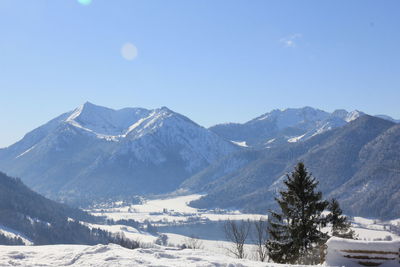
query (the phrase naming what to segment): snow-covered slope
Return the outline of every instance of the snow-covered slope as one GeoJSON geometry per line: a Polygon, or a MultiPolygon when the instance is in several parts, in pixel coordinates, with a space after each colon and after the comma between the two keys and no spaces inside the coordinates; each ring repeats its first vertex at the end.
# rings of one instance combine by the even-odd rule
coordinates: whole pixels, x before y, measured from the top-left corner
{"type": "Polygon", "coordinates": [[[400,125],[372,116],[365,115],[341,127],[337,128],[315,136],[303,142],[288,143],[278,147],[255,151],[244,151],[236,153],[212,165],[184,182],[181,188],[208,194],[193,204],[198,208],[243,208],[250,212],[265,211],[273,207],[275,193],[279,190],[286,173],[290,173],[297,162],[303,161],[319,182],[319,188],[327,198],[334,197],[339,200],[343,209],[350,215],[383,218],[398,218],[400,201],[399,190],[400,175],[397,167],[400,157],[400,125]]]}
{"type": "Polygon", "coordinates": [[[32,188],[50,197],[71,201],[125,195],[168,192],[173,190],[186,178],[205,167],[215,160],[240,149],[240,147],[222,138],[187,118],[164,107],[152,110],[137,108],[130,108],[115,110],[86,103],[72,111],[64,114],[27,134],[22,140],[7,148],[0,150],[0,169],[14,176],[18,176],[32,188]]]}
{"type": "Polygon", "coordinates": [[[88,102],[86,103],[75,109],[72,113],[66,120],[66,122],[74,126],[95,134],[98,138],[114,138],[123,137],[131,125],[132,125],[141,119],[147,117],[152,111],[141,108],[127,108],[119,110],[115,110],[104,107],[98,106],[88,102]]]}
{"type": "Polygon", "coordinates": [[[25,247],[19,246],[0,246],[0,266],[77,266],[81,267],[92,266],[100,267],[105,266],[164,266],[169,267],[208,266],[244,267],[249,266],[278,267],[289,266],[280,264],[264,263],[253,261],[236,259],[219,254],[198,250],[167,248],[163,247],[129,250],[116,245],[112,244],[108,245],[87,246],[77,245],[29,246],[25,247]]]}
{"type": "Polygon", "coordinates": [[[272,147],[287,142],[295,142],[304,141],[314,136],[335,128],[342,126],[349,122],[354,120],[365,113],[356,111],[337,110],[331,113],[309,107],[295,109],[293,108],[282,110],[277,109],[258,117],[243,124],[233,123],[221,124],[213,126],[210,129],[223,137],[237,143],[243,143],[251,146],[264,147],[272,147]]]}

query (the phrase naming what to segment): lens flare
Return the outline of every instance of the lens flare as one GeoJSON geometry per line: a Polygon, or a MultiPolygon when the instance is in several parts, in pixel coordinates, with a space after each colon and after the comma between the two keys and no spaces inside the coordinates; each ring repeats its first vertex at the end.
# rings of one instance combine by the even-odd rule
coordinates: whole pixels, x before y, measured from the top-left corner
{"type": "Polygon", "coordinates": [[[123,58],[130,61],[136,58],[138,53],[136,46],[131,43],[126,43],[122,46],[121,50],[121,54],[123,58]]]}
{"type": "Polygon", "coordinates": [[[77,0],[79,3],[86,6],[91,4],[92,2],[92,0],[77,0]]]}

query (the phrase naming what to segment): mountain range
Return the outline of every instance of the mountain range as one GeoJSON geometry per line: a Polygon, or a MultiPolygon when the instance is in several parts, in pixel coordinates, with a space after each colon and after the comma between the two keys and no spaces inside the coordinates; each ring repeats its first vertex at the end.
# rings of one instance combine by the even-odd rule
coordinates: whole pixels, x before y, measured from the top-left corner
{"type": "Polygon", "coordinates": [[[247,151],[234,154],[213,164],[184,182],[182,187],[195,192],[207,192],[206,196],[191,204],[200,208],[208,207],[243,208],[249,211],[265,212],[275,206],[274,198],[281,187],[286,174],[291,172],[297,162],[302,161],[319,181],[319,188],[326,198],[336,197],[347,214],[369,217],[388,218],[400,218],[400,125],[380,118],[364,115],[342,127],[320,134],[303,142],[282,145],[275,148],[247,151]]]}
{"type": "Polygon", "coordinates": [[[183,180],[206,167],[216,160],[238,150],[238,146],[220,137],[211,131],[200,126],[189,119],[164,107],[153,110],[130,108],[114,110],[86,103],[70,112],[65,113],[27,134],[22,140],[0,151],[0,168],[12,176],[19,177],[29,186],[48,197],[68,202],[80,202],[95,199],[138,194],[157,194],[169,192],[177,188],[183,180]]]}
{"type": "Polygon", "coordinates": [[[209,128],[219,135],[227,139],[232,140],[244,146],[267,148],[289,142],[296,142],[306,140],[314,136],[330,130],[344,125],[351,121],[356,119],[365,113],[356,110],[351,112],[344,110],[336,110],[331,113],[309,107],[305,107],[298,109],[291,109],[281,110],[277,109],[242,124],[238,123],[233,123],[219,124],[209,128]]]}
{"type": "Polygon", "coordinates": [[[51,198],[79,205],[112,198],[140,195],[162,194],[177,191],[206,193],[205,197],[193,203],[197,207],[222,207],[264,212],[273,205],[273,198],[280,188],[282,180],[298,161],[304,161],[311,171],[320,181],[320,188],[326,196],[339,198],[347,214],[382,217],[399,217],[400,189],[397,185],[400,181],[399,126],[395,120],[385,115],[371,116],[359,111],[337,110],[331,113],[309,107],[296,109],[274,110],[242,124],[236,123],[219,124],[207,129],[195,123],[188,118],[165,107],[151,110],[140,108],[129,108],[115,110],[95,105],[88,102],[74,110],[63,114],[40,127],[26,134],[19,142],[0,150],[0,170],[22,179],[27,185],[51,198]]]}

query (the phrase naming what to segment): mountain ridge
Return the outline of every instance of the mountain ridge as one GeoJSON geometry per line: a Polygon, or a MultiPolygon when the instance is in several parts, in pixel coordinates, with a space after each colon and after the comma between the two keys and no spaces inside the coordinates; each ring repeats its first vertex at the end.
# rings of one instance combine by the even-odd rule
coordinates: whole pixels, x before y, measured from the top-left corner
{"type": "MultiPolygon", "coordinates": [[[[210,207],[233,208],[247,209],[249,211],[265,212],[275,204],[273,198],[282,184],[282,180],[298,161],[303,161],[309,169],[320,182],[320,188],[327,197],[334,196],[340,200],[344,209],[348,214],[362,216],[371,216],[383,218],[391,218],[400,216],[397,211],[400,206],[399,189],[396,185],[400,180],[397,164],[400,159],[400,152],[396,150],[399,142],[400,129],[398,125],[389,121],[367,115],[364,115],[342,127],[331,130],[302,142],[282,146],[275,148],[260,150],[255,160],[250,160],[243,166],[238,166],[225,173],[223,163],[218,162],[208,167],[200,174],[194,176],[183,183],[182,187],[190,191],[192,185],[202,185],[198,190],[208,194],[192,204],[197,208],[210,207]],[[201,183],[211,179],[216,171],[225,174],[207,183],[201,183]],[[370,182],[371,187],[362,194],[361,188],[370,182]],[[368,154],[376,154],[382,157],[375,161],[368,154]],[[378,183],[374,182],[375,186],[372,186],[372,182],[378,179],[382,180],[378,183]],[[371,198],[379,199],[380,203],[371,200],[371,198]],[[386,171],[381,170],[382,165],[386,166],[386,171]],[[379,184],[387,185],[380,189],[379,184]],[[235,198],[226,197],[235,194],[235,198]],[[377,209],[370,209],[373,204],[377,209]],[[384,203],[390,203],[387,207],[384,203]],[[391,142],[387,141],[390,136],[391,142]],[[380,144],[385,144],[385,148],[380,144]],[[380,169],[382,174],[378,174],[380,169]],[[370,196],[367,200],[365,196],[370,196]],[[392,142],[392,146],[388,145],[392,142]]],[[[239,156],[243,156],[243,152],[239,152],[231,158],[226,158],[224,162],[234,162],[239,156]]]]}
{"type": "Polygon", "coordinates": [[[264,114],[244,123],[238,123],[218,124],[208,128],[212,131],[227,139],[237,142],[244,142],[248,145],[254,147],[270,147],[276,145],[280,145],[285,142],[296,142],[306,140],[311,137],[329,130],[340,127],[366,113],[355,110],[350,112],[343,109],[336,110],[331,113],[318,109],[306,106],[302,108],[289,108],[282,110],[276,109],[264,114]]]}
{"type": "MultiPolygon", "coordinates": [[[[324,160],[343,165],[343,170],[361,169],[363,161],[357,155],[349,160],[354,166],[350,166],[341,159],[360,151],[367,143],[355,146],[359,142],[367,142],[368,133],[375,133],[374,127],[383,128],[379,125],[396,125],[391,120],[367,115],[359,111],[336,110],[331,113],[309,107],[297,109],[275,110],[257,117],[246,124],[223,124],[229,128],[228,134],[246,134],[251,141],[236,141],[230,136],[225,136],[212,128],[208,129],[199,125],[188,118],[165,107],[150,110],[141,108],[110,109],[87,102],[71,111],[67,112],[26,134],[22,140],[4,149],[0,149],[0,169],[14,176],[21,177],[27,185],[48,197],[77,205],[89,204],[93,201],[99,201],[135,195],[148,195],[169,193],[181,188],[199,192],[208,192],[208,196],[197,202],[199,206],[208,204],[213,205],[217,202],[224,207],[256,208],[261,203],[268,203],[272,199],[260,195],[274,193],[285,172],[289,171],[295,160],[300,160],[304,157],[317,174],[321,174],[319,166],[324,166],[324,160]],[[360,140],[350,135],[340,139],[340,133],[344,133],[354,125],[358,125],[361,134],[360,140]],[[227,192],[237,197],[229,202],[219,199],[218,194],[223,195],[227,192]],[[323,154],[313,157],[315,151],[323,154]],[[323,152],[322,147],[326,147],[327,153],[323,152]],[[346,151],[342,154],[334,151],[346,151]],[[245,200],[250,204],[244,205],[245,200]]],[[[341,183],[349,182],[351,177],[347,174],[340,177],[334,175],[330,166],[326,166],[330,176],[341,183]]],[[[376,154],[376,146],[386,146],[387,153],[392,153],[390,148],[383,142],[375,146],[372,152],[376,154]]],[[[365,212],[349,203],[349,210],[365,212]]],[[[326,185],[326,193],[334,195],[332,188],[326,185]]],[[[338,195],[347,195],[346,190],[341,190],[338,195]]],[[[382,161],[388,161],[387,157],[381,156],[382,161]]],[[[343,173],[339,167],[337,173],[343,173]]]]}
{"type": "Polygon", "coordinates": [[[137,108],[128,108],[116,110],[106,108],[89,103],[85,103],[71,112],[67,112],[30,132],[20,141],[0,151],[0,168],[14,176],[20,177],[30,186],[49,197],[69,202],[84,198],[108,197],[131,194],[143,194],[160,193],[172,190],[184,179],[222,156],[240,149],[240,147],[220,137],[186,117],[165,107],[152,110],[137,108]]]}

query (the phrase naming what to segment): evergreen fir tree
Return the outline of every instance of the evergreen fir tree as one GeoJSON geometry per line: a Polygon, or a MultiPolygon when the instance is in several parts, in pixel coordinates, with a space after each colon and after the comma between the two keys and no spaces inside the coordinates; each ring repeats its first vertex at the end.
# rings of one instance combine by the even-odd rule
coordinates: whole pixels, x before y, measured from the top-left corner
{"type": "Polygon", "coordinates": [[[330,212],[326,219],[332,226],[332,236],[333,236],[350,239],[355,239],[355,235],[354,231],[350,228],[351,225],[346,216],[342,215],[342,210],[340,207],[339,202],[335,199],[333,199],[329,202],[328,209],[330,212]]]}
{"type": "Polygon", "coordinates": [[[328,235],[320,231],[321,227],[325,226],[325,219],[320,215],[327,206],[328,202],[322,200],[322,193],[315,190],[318,184],[315,178],[310,175],[302,162],[299,162],[294,171],[285,179],[284,183],[286,190],[280,192],[280,198],[275,198],[282,212],[271,212],[269,219],[269,224],[268,228],[269,236],[267,243],[269,258],[278,263],[305,264],[315,264],[320,263],[323,258],[323,246],[328,238],[328,235]]]}

